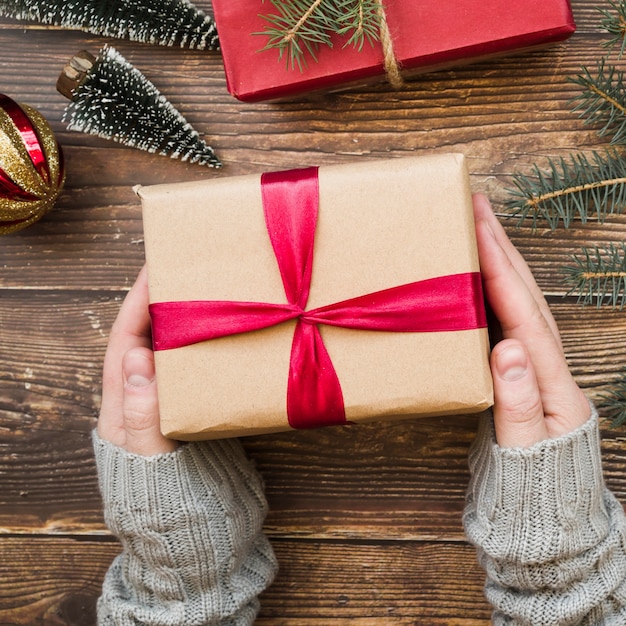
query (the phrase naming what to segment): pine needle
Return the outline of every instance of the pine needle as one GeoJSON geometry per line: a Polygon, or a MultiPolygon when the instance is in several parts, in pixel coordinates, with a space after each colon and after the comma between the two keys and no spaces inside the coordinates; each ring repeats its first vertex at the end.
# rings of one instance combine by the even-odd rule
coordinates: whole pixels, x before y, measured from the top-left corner
{"type": "Polygon", "coordinates": [[[364,0],[355,2],[354,0],[336,0],[336,7],[330,7],[330,12],[334,17],[338,26],[336,30],[337,34],[350,36],[344,47],[351,45],[361,50],[366,39],[372,45],[380,39],[380,16],[378,10],[378,1],[364,0]]]}
{"type": "Polygon", "coordinates": [[[264,49],[278,48],[280,60],[286,55],[288,65],[293,69],[297,65],[301,72],[306,64],[304,60],[304,49],[316,61],[316,52],[321,44],[332,46],[330,35],[332,30],[329,26],[329,19],[322,9],[324,0],[316,0],[312,2],[297,0],[286,2],[282,0],[269,0],[279,13],[263,16],[271,26],[265,32],[256,34],[264,34],[270,37],[264,49]]]}
{"type": "Polygon", "coordinates": [[[580,118],[585,118],[585,124],[593,124],[601,126],[598,132],[600,137],[612,135],[611,144],[626,144],[626,95],[624,89],[624,73],[612,65],[606,64],[604,59],[597,63],[596,73],[592,76],[588,68],[584,67],[578,77],[568,79],[583,88],[581,93],[572,100],[577,103],[572,110],[578,112],[580,118]]]}
{"type": "MultiPolygon", "coordinates": [[[[510,189],[507,211],[521,221],[530,217],[534,229],[540,220],[545,220],[553,231],[561,224],[567,229],[576,218],[584,223],[593,218],[602,223],[608,216],[623,213],[626,201],[626,160],[617,149],[609,149],[602,153],[593,152],[591,156],[570,154],[566,159],[549,160],[546,170],[534,165],[530,176],[518,174],[514,178],[514,188],[510,189]]],[[[569,256],[573,264],[564,268],[565,280],[571,287],[566,295],[577,294],[580,303],[587,305],[595,303],[597,307],[607,305],[623,310],[626,305],[626,243],[582,248],[582,254],[569,256]]],[[[611,145],[626,145],[626,94],[624,88],[624,73],[608,62],[606,57],[598,62],[594,73],[584,66],[579,75],[569,79],[582,88],[582,93],[573,99],[574,109],[587,124],[596,124],[600,137],[610,137],[611,145]]],[[[619,47],[618,58],[622,57],[626,49],[626,0],[607,0],[612,10],[600,9],[603,19],[600,26],[613,36],[605,45],[610,48],[619,47]]],[[[626,423],[626,369],[620,379],[609,392],[601,396],[601,407],[606,410],[614,428],[626,423]]]]}
{"type": "Polygon", "coordinates": [[[626,3],[612,0],[607,0],[608,3],[616,13],[615,15],[606,9],[598,9],[604,17],[600,24],[602,28],[614,36],[602,45],[611,49],[619,45],[618,59],[622,57],[626,48],[626,3]]]}
{"type": "Polygon", "coordinates": [[[596,303],[597,308],[603,305],[608,305],[622,310],[626,303],[626,245],[623,241],[620,245],[611,243],[603,247],[582,248],[582,256],[572,255],[573,265],[565,268],[566,280],[572,287],[567,295],[574,293],[578,295],[578,301],[584,305],[596,303]]]}
{"type": "Polygon", "coordinates": [[[547,172],[534,164],[531,175],[515,174],[513,182],[515,187],[508,190],[510,198],[505,209],[511,216],[519,218],[520,222],[528,218],[532,218],[532,227],[536,228],[539,220],[544,219],[553,231],[561,224],[567,229],[575,219],[579,219],[584,223],[594,217],[602,224],[607,216],[622,213],[626,205],[626,160],[613,150],[608,150],[603,154],[593,152],[591,160],[583,154],[570,155],[568,160],[561,158],[557,161],[549,160],[547,172]]]}
{"type": "Polygon", "coordinates": [[[278,49],[280,59],[286,58],[287,67],[298,67],[301,72],[306,66],[307,55],[315,61],[320,46],[333,47],[332,35],[349,36],[346,45],[351,45],[360,50],[365,40],[371,43],[379,39],[380,20],[377,0],[269,0],[276,12],[260,16],[270,24],[265,31],[255,33],[269,38],[263,50],[278,49]]]}
{"type": "Polygon", "coordinates": [[[609,392],[599,395],[598,409],[605,409],[606,417],[611,420],[611,426],[615,428],[620,426],[626,423],[626,370],[620,374],[620,379],[613,384],[609,392]]]}

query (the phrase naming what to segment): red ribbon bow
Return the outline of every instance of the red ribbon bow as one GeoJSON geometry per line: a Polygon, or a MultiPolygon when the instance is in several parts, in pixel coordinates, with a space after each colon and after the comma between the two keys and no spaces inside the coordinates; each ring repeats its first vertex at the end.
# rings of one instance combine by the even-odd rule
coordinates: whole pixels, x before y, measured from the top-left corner
{"type": "Polygon", "coordinates": [[[261,175],[262,196],[266,225],[278,264],[288,302],[284,304],[250,302],[210,301],[161,302],[150,305],[154,350],[172,349],[211,339],[270,327],[288,320],[297,320],[292,345],[287,395],[287,415],[291,428],[308,428],[347,423],[340,383],[318,328],[322,324],[354,329],[400,332],[437,332],[467,330],[486,327],[486,322],[480,273],[472,272],[439,277],[398,286],[311,310],[306,310],[312,272],[314,239],[319,201],[318,172],[317,167],[261,175]]]}

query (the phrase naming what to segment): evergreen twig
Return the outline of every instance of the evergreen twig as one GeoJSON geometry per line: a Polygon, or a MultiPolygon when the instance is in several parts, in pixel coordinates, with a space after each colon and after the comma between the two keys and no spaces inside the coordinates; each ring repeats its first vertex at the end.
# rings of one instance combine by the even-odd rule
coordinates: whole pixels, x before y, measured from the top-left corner
{"type": "Polygon", "coordinates": [[[602,45],[611,49],[619,45],[618,59],[622,57],[626,48],[626,3],[615,0],[607,0],[608,3],[616,13],[616,15],[606,9],[599,9],[600,13],[605,17],[601,21],[600,26],[614,36],[602,45]]]}
{"type": "Polygon", "coordinates": [[[592,124],[601,126],[598,131],[599,136],[612,135],[611,144],[626,144],[626,100],[624,88],[624,73],[603,59],[598,62],[596,70],[593,76],[587,67],[582,67],[582,74],[569,80],[582,88],[581,93],[572,100],[577,103],[573,108],[573,112],[579,112],[579,117],[585,119],[585,124],[592,124]]]}
{"type": "Polygon", "coordinates": [[[604,304],[607,304],[622,310],[626,304],[626,243],[619,244],[611,243],[603,247],[583,248],[583,256],[571,255],[572,265],[565,268],[566,280],[572,287],[567,295],[574,293],[578,294],[579,301],[584,305],[591,304],[595,301],[598,308],[604,304]]]}
{"type": "MultiPolygon", "coordinates": [[[[585,222],[594,215],[600,223],[609,215],[623,213],[626,200],[626,159],[622,149],[612,148],[601,154],[595,151],[590,159],[580,154],[549,162],[549,170],[543,171],[535,164],[531,176],[517,174],[514,179],[515,188],[509,189],[510,199],[507,205],[508,211],[522,220],[531,216],[534,229],[539,218],[544,218],[553,230],[561,223],[567,228],[576,217],[585,222]]],[[[626,242],[582,248],[582,255],[571,255],[572,265],[563,268],[565,280],[572,286],[566,295],[576,293],[581,304],[610,305],[622,311],[626,305],[626,242]]],[[[606,57],[598,62],[594,72],[583,66],[580,75],[569,79],[583,89],[573,101],[575,112],[589,124],[597,124],[599,137],[610,137],[614,146],[626,145],[626,97],[623,72],[608,62],[606,57]]],[[[598,9],[603,17],[600,25],[613,36],[605,45],[610,48],[618,47],[618,58],[622,57],[626,49],[626,0],[607,0],[612,10],[598,9]]],[[[605,409],[614,427],[626,423],[626,370],[608,393],[601,395],[599,406],[605,409]]]]}
{"type": "Polygon", "coordinates": [[[606,416],[611,420],[611,427],[617,427],[623,425],[626,421],[626,371],[621,373],[620,378],[613,384],[611,389],[607,392],[599,395],[598,409],[605,409],[606,416]]]}
{"type": "Polygon", "coordinates": [[[626,203],[626,161],[615,150],[608,150],[603,154],[593,152],[591,160],[583,154],[570,155],[569,160],[561,158],[557,161],[549,160],[547,173],[534,164],[531,175],[515,174],[513,182],[515,187],[508,190],[510,197],[505,209],[511,216],[519,217],[520,222],[529,217],[532,218],[532,227],[536,229],[538,218],[544,218],[553,231],[562,223],[565,228],[569,227],[574,219],[579,218],[584,224],[593,214],[601,224],[608,215],[623,213],[626,203]]]}
{"type": "Polygon", "coordinates": [[[279,59],[286,58],[287,66],[293,68],[298,67],[301,72],[306,65],[307,53],[313,60],[317,60],[317,52],[322,45],[333,47],[332,34],[348,36],[346,44],[361,49],[365,40],[371,43],[379,40],[380,17],[379,12],[379,0],[269,0],[277,12],[260,16],[270,24],[266,30],[254,34],[267,36],[268,40],[263,50],[278,49],[279,59]]]}

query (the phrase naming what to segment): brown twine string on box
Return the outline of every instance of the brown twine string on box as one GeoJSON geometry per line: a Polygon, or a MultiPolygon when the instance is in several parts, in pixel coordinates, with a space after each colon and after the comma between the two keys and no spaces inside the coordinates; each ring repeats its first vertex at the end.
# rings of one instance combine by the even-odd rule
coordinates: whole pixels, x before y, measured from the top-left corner
{"type": "Polygon", "coordinates": [[[383,52],[384,62],[384,66],[388,82],[395,89],[399,89],[405,84],[400,72],[400,66],[394,51],[393,40],[389,29],[383,4],[383,0],[377,0],[379,21],[380,37],[383,52]]]}

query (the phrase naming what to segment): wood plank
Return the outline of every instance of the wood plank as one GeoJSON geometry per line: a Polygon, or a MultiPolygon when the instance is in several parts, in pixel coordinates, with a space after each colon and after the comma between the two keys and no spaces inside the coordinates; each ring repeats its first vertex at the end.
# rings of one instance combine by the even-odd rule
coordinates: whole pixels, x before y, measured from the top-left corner
{"type": "MultiPolygon", "coordinates": [[[[108,331],[119,307],[121,296],[75,292],[9,290],[2,294],[0,360],[3,364],[0,386],[0,533],[103,533],[89,434],[98,411],[101,367],[108,331]]],[[[399,530],[405,537],[463,539],[460,518],[467,479],[466,454],[475,431],[476,417],[414,419],[404,422],[289,433],[244,439],[246,446],[265,477],[272,511],[267,523],[273,535],[329,537],[393,537],[399,530]]],[[[554,303],[573,373],[591,394],[597,394],[620,374],[626,354],[626,322],[621,311],[607,312],[559,301],[554,303]]],[[[607,462],[613,489],[626,493],[626,460],[617,445],[623,429],[606,433],[615,448],[607,462]]]]}
{"type": "MultiPolygon", "coordinates": [[[[610,243],[619,244],[626,240],[626,215],[613,216],[602,224],[592,219],[586,224],[577,223],[567,230],[562,228],[552,231],[544,225],[539,224],[535,231],[528,220],[520,224],[518,220],[499,214],[511,239],[529,264],[539,285],[547,296],[553,296],[551,302],[558,303],[561,299],[572,287],[571,283],[565,282],[567,275],[564,268],[573,266],[572,256],[584,257],[583,248],[604,247],[610,243]]],[[[609,318],[614,312],[610,307],[606,306],[601,309],[609,318]]],[[[592,307],[580,307],[581,314],[586,315],[592,307]]]]}
{"type": "MultiPolygon", "coordinates": [[[[142,233],[139,204],[130,187],[135,185],[252,173],[289,164],[338,163],[423,152],[460,150],[468,156],[474,190],[487,192],[498,206],[505,200],[512,173],[580,148],[587,150],[606,144],[571,113],[569,101],[577,89],[565,79],[591,56],[602,52],[602,37],[581,33],[568,43],[543,51],[420,77],[405,90],[395,94],[380,86],[309,102],[252,105],[237,102],[223,90],[219,55],[124,44],[133,54],[133,62],[157,71],[160,86],[201,132],[207,132],[224,157],[225,168],[218,172],[125,148],[111,142],[64,130],[61,116],[65,100],[51,88],[67,56],[67,46],[91,47],[100,40],[74,33],[0,30],[0,59],[7,92],[40,109],[50,120],[65,150],[69,174],[66,189],[53,212],[42,223],[5,239],[0,250],[0,286],[7,288],[127,289],[143,260],[142,233]],[[48,88],[33,84],[32,57],[48,88]],[[29,55],[14,54],[14,50],[28,46],[29,55]]],[[[623,239],[625,221],[619,217],[603,227],[592,224],[562,234],[524,231],[512,235],[535,269],[542,287],[551,293],[563,293],[563,286],[551,280],[555,268],[575,245],[623,239]]]]}
{"type": "Polygon", "coordinates": [[[461,625],[464,619],[477,619],[488,620],[490,612],[482,595],[484,575],[477,565],[473,548],[465,544],[397,542],[393,544],[381,543],[338,544],[334,542],[273,542],[281,568],[275,584],[262,596],[263,608],[261,617],[280,620],[297,619],[299,614],[307,618],[329,623],[342,620],[364,619],[386,624],[395,624],[397,620],[413,619],[413,623],[431,623],[431,618],[445,624],[445,620],[457,620],[461,625]],[[278,603],[273,601],[274,590],[281,594],[278,603]]]}
{"type": "Polygon", "coordinates": [[[105,570],[119,548],[115,543],[94,541],[82,542],[71,539],[36,540],[28,538],[22,539],[0,537],[0,624],[39,626],[89,626],[96,623],[95,610],[96,600],[99,595],[105,570]]]}
{"type": "MultiPolygon", "coordinates": [[[[46,290],[117,291],[129,289],[144,261],[143,237],[139,205],[122,206],[105,205],[98,207],[86,206],[61,212],[57,211],[42,223],[3,239],[0,249],[0,290],[46,290]]],[[[569,291],[571,285],[564,283],[565,276],[564,267],[570,265],[572,255],[580,255],[583,247],[603,246],[611,242],[617,243],[626,240],[626,216],[613,217],[603,225],[593,221],[566,230],[560,229],[553,232],[543,226],[534,231],[528,223],[519,224],[515,219],[507,219],[500,211],[502,221],[512,240],[530,265],[541,288],[557,302],[569,291]]],[[[602,309],[610,314],[610,308],[602,309]]]]}
{"type": "MultiPolygon", "coordinates": [[[[274,584],[261,598],[262,610],[258,623],[287,626],[316,625],[334,623],[399,625],[421,623],[466,626],[470,624],[488,624],[490,611],[482,596],[483,574],[477,564],[474,549],[467,544],[427,543],[404,541],[396,543],[362,543],[340,544],[335,542],[275,541],[274,546],[280,565],[280,572],[274,584]]],[[[121,547],[115,542],[61,537],[57,538],[0,537],[0,624],[89,626],[95,623],[95,605],[106,569],[121,547]]]]}
{"type": "MultiPolygon", "coordinates": [[[[1,91],[38,108],[50,122],[67,156],[68,183],[53,212],[43,222],[0,241],[0,624],[79,625],[94,624],[94,609],[103,574],[119,548],[103,526],[89,435],[99,409],[100,369],[108,332],[122,299],[143,262],[142,217],[131,186],[247,174],[299,165],[348,162],[454,150],[467,154],[474,190],[488,193],[500,213],[514,172],[574,151],[601,148],[607,144],[571,112],[570,100],[579,89],[566,79],[604,54],[596,0],[572,0],[579,32],[568,42],[543,50],[421,76],[397,93],[382,84],[321,98],[278,104],[243,104],[227,94],[220,55],[142,45],[0,18],[1,91]],[[66,101],[53,88],[66,59],[82,48],[96,51],[107,41],[149,77],[219,153],[226,167],[213,171],[120,146],[109,141],[66,130],[61,118],[66,101]]],[[[265,478],[271,510],[266,523],[282,565],[278,580],[265,595],[259,624],[276,626],[448,624],[452,626],[489,623],[489,610],[482,596],[482,574],[463,535],[461,516],[468,475],[465,458],[476,427],[476,417],[440,418],[246,438],[243,443],[265,478]]],[[[564,295],[561,266],[584,245],[625,240],[626,216],[550,233],[541,223],[535,232],[525,223],[519,229],[502,215],[504,225],[530,264],[556,315],[574,376],[593,397],[607,389],[623,370],[626,348],[624,312],[578,306],[564,295]]],[[[603,431],[604,466],[609,487],[626,502],[626,427],[603,431]]],[[[210,12],[210,0],[197,0],[196,5],[210,12]]]]}

